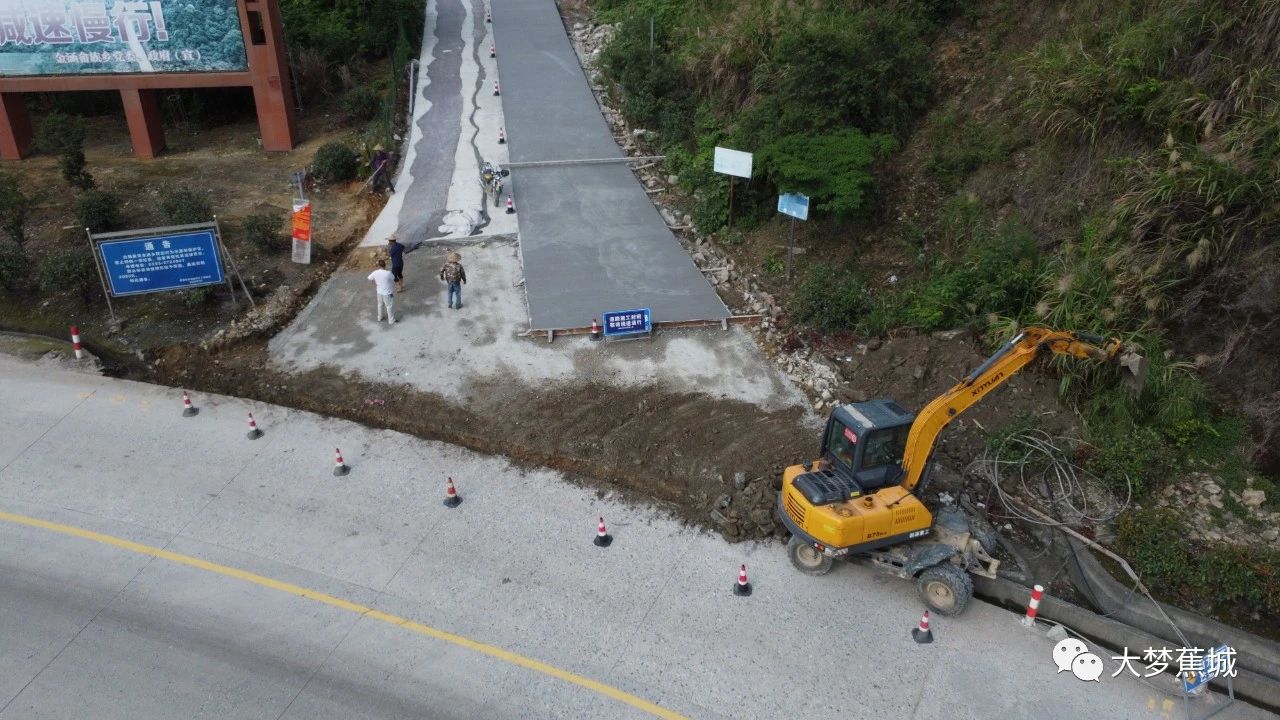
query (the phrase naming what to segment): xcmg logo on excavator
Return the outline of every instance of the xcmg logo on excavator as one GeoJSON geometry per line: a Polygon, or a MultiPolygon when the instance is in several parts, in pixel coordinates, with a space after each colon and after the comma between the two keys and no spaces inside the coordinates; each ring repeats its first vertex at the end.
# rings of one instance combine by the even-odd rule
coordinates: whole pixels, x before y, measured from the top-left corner
{"type": "Polygon", "coordinates": [[[1000,382],[1005,375],[1004,371],[1000,371],[981,384],[971,389],[971,394],[974,398],[979,396],[994,385],[1000,382]]]}

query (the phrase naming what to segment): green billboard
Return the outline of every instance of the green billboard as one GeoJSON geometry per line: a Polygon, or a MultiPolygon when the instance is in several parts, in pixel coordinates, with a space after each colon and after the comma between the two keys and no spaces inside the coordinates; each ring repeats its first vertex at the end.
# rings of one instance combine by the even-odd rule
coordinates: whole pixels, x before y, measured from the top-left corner
{"type": "Polygon", "coordinates": [[[236,0],[0,0],[0,78],[14,76],[243,71],[248,68],[236,0]]]}

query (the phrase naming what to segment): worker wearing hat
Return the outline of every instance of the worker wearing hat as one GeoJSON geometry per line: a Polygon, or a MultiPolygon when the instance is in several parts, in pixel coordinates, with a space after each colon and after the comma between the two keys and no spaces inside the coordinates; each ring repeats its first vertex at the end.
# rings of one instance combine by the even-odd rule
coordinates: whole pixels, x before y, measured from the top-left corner
{"type": "Polygon", "coordinates": [[[456,252],[450,252],[447,257],[447,261],[442,267],[439,275],[441,280],[447,283],[448,291],[447,290],[448,304],[451,309],[458,309],[462,308],[461,291],[461,285],[466,283],[466,273],[460,262],[461,256],[456,252]]]}

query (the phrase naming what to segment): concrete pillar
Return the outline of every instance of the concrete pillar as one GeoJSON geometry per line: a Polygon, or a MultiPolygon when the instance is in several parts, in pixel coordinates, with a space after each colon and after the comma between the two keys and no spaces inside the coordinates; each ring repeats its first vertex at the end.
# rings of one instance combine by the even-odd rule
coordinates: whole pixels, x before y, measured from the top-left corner
{"type": "Polygon", "coordinates": [[[32,124],[21,93],[0,93],[0,158],[7,160],[20,160],[29,149],[33,138],[32,124]]]}
{"type": "Polygon", "coordinates": [[[165,140],[156,90],[125,89],[120,91],[135,156],[142,159],[154,158],[165,148],[165,140]]]}
{"type": "Polygon", "coordinates": [[[249,0],[243,4],[244,19],[246,30],[246,50],[253,78],[252,86],[259,123],[263,149],[267,151],[290,151],[296,142],[294,101],[284,46],[283,27],[278,2],[274,0],[249,0]],[[256,24],[262,28],[261,36],[255,37],[253,29],[256,24]]]}
{"type": "Polygon", "coordinates": [[[289,96],[286,84],[278,75],[255,79],[253,86],[254,100],[259,123],[263,149],[267,151],[282,152],[291,150],[294,144],[292,100],[289,96]]]}

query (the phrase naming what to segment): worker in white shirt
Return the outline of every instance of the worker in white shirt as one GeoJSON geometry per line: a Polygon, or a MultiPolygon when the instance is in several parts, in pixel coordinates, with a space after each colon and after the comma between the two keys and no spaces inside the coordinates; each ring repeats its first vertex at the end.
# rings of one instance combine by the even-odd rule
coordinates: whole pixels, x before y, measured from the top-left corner
{"type": "Polygon", "coordinates": [[[393,304],[395,280],[393,273],[387,270],[385,260],[381,259],[376,261],[377,268],[367,278],[375,285],[377,296],[377,320],[381,322],[383,309],[385,306],[388,324],[395,324],[395,319],[393,315],[393,304]]]}

